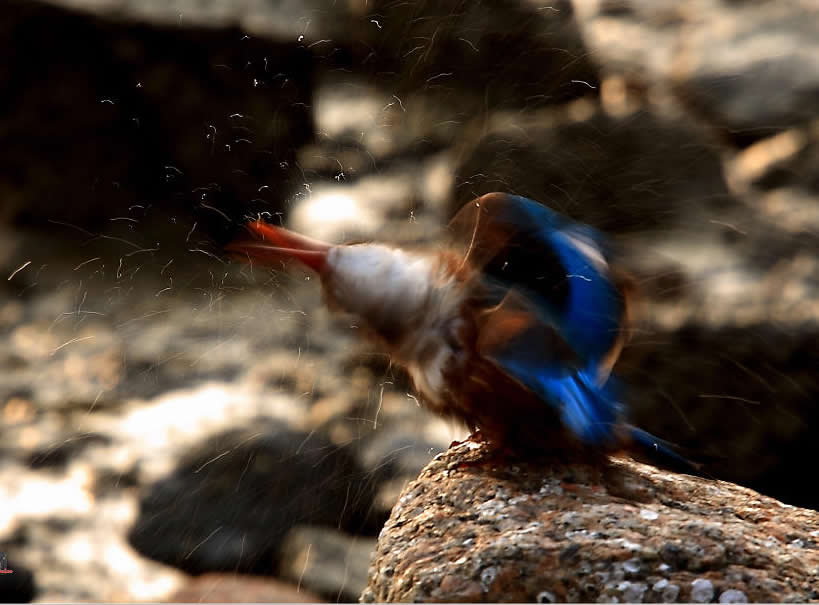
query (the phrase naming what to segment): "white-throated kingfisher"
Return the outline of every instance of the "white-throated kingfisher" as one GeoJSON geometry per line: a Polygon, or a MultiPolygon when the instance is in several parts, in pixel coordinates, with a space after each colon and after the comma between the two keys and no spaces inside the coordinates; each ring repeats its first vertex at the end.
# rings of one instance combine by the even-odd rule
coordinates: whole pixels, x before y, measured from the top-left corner
{"type": "Polygon", "coordinates": [[[465,204],[449,225],[450,243],[433,250],[407,250],[375,243],[330,245],[260,221],[247,223],[254,238],[230,244],[229,250],[268,265],[290,257],[319,274],[328,303],[356,316],[391,357],[406,368],[424,405],[439,415],[459,420],[489,443],[499,447],[549,451],[571,448],[605,452],[631,446],[661,464],[688,469],[690,464],[653,436],[625,422],[624,407],[619,402],[609,375],[627,338],[628,308],[632,288],[630,280],[610,265],[611,253],[601,232],[573,221],[532,200],[509,194],[491,193],[465,204]]]}

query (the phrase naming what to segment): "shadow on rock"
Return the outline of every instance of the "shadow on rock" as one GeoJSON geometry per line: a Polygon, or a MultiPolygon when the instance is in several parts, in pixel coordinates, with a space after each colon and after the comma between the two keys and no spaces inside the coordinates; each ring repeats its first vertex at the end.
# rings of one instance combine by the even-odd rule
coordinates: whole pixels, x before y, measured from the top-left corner
{"type": "Polygon", "coordinates": [[[819,379],[815,370],[819,333],[808,326],[795,327],[764,323],[747,326],[711,326],[693,323],[671,333],[659,332],[637,340],[625,349],[617,370],[628,386],[626,394],[633,422],[660,436],[684,447],[694,460],[705,458],[708,462],[704,470],[718,477],[747,485],[792,504],[819,509],[819,491],[813,483],[805,480],[805,463],[819,457],[819,445],[815,437],[815,428],[819,423],[819,410],[815,405],[819,392],[819,379]]]}

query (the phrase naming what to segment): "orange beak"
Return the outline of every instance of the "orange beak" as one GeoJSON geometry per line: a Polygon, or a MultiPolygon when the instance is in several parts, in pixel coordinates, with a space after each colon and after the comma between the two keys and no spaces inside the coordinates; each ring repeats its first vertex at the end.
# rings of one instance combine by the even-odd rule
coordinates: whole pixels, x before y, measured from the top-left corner
{"type": "Polygon", "coordinates": [[[320,274],[326,269],[327,255],[332,246],[326,243],[312,239],[289,230],[256,220],[248,223],[247,227],[258,239],[233,242],[226,247],[227,250],[264,264],[272,264],[285,258],[292,258],[320,274]]]}

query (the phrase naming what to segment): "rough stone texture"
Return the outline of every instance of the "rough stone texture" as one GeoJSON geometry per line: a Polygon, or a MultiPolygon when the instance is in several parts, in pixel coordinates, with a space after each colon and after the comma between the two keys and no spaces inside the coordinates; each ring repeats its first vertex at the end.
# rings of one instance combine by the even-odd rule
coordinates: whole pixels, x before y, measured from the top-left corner
{"type": "Polygon", "coordinates": [[[418,479],[406,487],[381,534],[371,566],[370,584],[361,597],[364,602],[382,601],[637,602],[647,601],[684,602],[743,602],[809,601],[819,598],[819,513],[792,507],[732,484],[661,471],[626,459],[614,459],[605,467],[553,460],[492,462],[482,447],[468,441],[434,458],[418,479]]]}
{"type": "Polygon", "coordinates": [[[195,603],[227,603],[231,602],[260,603],[268,602],[277,603],[321,602],[320,597],[300,587],[269,578],[234,574],[206,574],[190,581],[167,599],[168,602],[195,603]]]}

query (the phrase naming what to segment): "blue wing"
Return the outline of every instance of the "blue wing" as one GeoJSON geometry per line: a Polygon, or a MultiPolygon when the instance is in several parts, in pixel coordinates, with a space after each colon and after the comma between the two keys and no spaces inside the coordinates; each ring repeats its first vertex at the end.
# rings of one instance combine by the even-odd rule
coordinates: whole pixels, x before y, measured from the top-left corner
{"type": "Polygon", "coordinates": [[[531,200],[506,194],[490,194],[466,205],[451,223],[453,230],[461,235],[468,262],[481,269],[481,277],[503,295],[481,329],[489,333],[502,333],[505,320],[509,315],[527,316],[526,329],[504,336],[486,338],[479,351],[508,374],[558,410],[564,424],[584,442],[600,445],[614,440],[614,430],[620,411],[612,384],[607,382],[606,366],[612,363],[624,339],[620,329],[625,312],[624,297],[610,277],[604,237],[593,228],[576,223],[531,200]]]}
{"type": "Polygon", "coordinates": [[[508,375],[527,388],[557,411],[564,425],[583,442],[600,446],[613,444],[615,440],[615,428],[622,409],[616,398],[612,381],[601,381],[598,365],[584,362],[556,329],[531,308],[531,303],[513,289],[500,304],[487,313],[481,326],[477,346],[480,354],[494,363],[508,375]]]}

